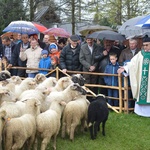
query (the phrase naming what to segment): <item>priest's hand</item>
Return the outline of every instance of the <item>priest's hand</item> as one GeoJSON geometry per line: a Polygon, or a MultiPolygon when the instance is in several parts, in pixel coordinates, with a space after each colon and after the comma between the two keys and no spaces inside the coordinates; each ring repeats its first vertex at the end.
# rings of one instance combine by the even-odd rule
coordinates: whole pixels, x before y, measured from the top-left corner
{"type": "Polygon", "coordinates": [[[121,73],[125,71],[124,67],[120,67],[117,71],[117,73],[121,73]]]}

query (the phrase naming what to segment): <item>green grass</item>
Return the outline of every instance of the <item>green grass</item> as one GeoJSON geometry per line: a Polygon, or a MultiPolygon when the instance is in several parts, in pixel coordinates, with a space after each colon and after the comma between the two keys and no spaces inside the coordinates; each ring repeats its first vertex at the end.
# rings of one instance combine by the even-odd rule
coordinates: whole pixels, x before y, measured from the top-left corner
{"type": "MultiPolygon", "coordinates": [[[[60,135],[57,137],[57,150],[150,150],[150,118],[146,118],[138,116],[134,114],[117,114],[113,112],[110,112],[108,121],[106,123],[106,129],[105,127],[106,132],[106,136],[104,136],[99,132],[96,140],[91,140],[90,137],[89,131],[84,133],[80,133],[80,132],[75,134],[75,138],[74,142],[71,142],[67,137],[64,139],[61,138],[60,135]]],[[[49,144],[47,150],[51,150],[52,148],[51,144],[49,144]]]]}

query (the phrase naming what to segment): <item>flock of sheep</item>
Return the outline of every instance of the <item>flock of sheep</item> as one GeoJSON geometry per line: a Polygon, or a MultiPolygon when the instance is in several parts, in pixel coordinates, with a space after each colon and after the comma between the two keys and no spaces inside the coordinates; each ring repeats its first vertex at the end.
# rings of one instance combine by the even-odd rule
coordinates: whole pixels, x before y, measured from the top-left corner
{"type": "Polygon", "coordinates": [[[91,137],[91,139],[95,139],[97,134],[100,128],[100,124],[102,121],[102,134],[105,135],[105,124],[107,120],[108,116],[108,109],[105,98],[102,96],[97,96],[94,101],[90,103],[86,97],[86,91],[81,87],[85,84],[82,76],[78,74],[71,77],[62,77],[57,81],[55,77],[51,77],[47,78],[43,75],[39,74],[34,78],[27,78],[23,80],[17,76],[10,76],[9,72],[3,70],[0,74],[0,149],[9,150],[18,150],[24,147],[29,150],[33,147],[36,150],[38,149],[39,137],[42,139],[40,144],[41,146],[40,150],[45,150],[52,137],[53,139],[53,149],[56,150],[56,141],[58,133],[61,131],[62,138],[65,138],[65,134],[67,133],[73,142],[75,131],[78,125],[82,126],[81,127],[81,131],[84,131],[84,129],[89,128],[91,137]]]}

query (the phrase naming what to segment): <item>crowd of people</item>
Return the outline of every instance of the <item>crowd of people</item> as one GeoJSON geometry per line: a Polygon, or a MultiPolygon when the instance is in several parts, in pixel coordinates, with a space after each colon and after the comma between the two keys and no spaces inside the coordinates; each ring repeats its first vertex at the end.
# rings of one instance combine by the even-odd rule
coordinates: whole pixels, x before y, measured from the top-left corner
{"type": "MultiPolygon", "coordinates": [[[[136,57],[141,53],[142,46],[140,49],[138,46],[138,41],[135,39],[129,39],[128,44],[129,45],[125,45],[119,41],[115,41],[104,39],[103,41],[90,38],[88,34],[85,38],[83,42],[79,35],[71,35],[69,39],[61,38],[56,40],[53,35],[53,40],[50,39],[50,35],[45,35],[42,41],[38,39],[37,35],[18,34],[18,38],[15,40],[13,40],[8,37],[3,37],[0,41],[0,56],[2,60],[3,68],[7,66],[12,76],[13,75],[17,75],[21,77],[35,77],[37,73],[49,74],[47,70],[35,70],[11,69],[12,66],[15,66],[31,68],[37,68],[54,69],[58,66],[65,74],[68,70],[71,71],[98,72],[103,73],[115,74],[120,73],[124,73],[124,68],[127,68],[129,63],[130,64],[134,62],[132,60],[140,61],[136,57]],[[124,66],[120,68],[120,66],[124,66]]],[[[97,84],[113,86],[118,86],[118,76],[100,76],[85,74],[83,75],[87,84],[97,84]]],[[[100,90],[97,88],[91,88],[92,91],[96,93],[101,93],[107,95],[111,97],[118,97],[118,92],[117,90],[101,88],[100,90]]],[[[108,103],[113,106],[117,106],[119,105],[118,101],[108,99],[108,103]]],[[[147,40],[148,44],[143,46],[144,50],[150,46],[150,41],[147,40]]],[[[143,71],[138,70],[139,66],[136,66],[136,72],[143,71]]],[[[129,103],[129,107],[133,107],[134,103],[132,104],[129,103]]],[[[130,99],[132,96],[131,91],[129,94],[130,99]]],[[[131,81],[130,85],[134,88],[134,86],[131,81]]],[[[148,63],[150,58],[149,55],[145,58],[149,57],[148,58],[148,63]]],[[[141,85],[137,85],[138,90],[141,85]]],[[[144,67],[148,70],[149,66],[144,67]]],[[[148,55],[150,51],[150,47],[148,50],[148,55]]],[[[140,62],[135,65],[141,65],[140,62]]],[[[150,73],[145,71],[148,75],[150,73]]],[[[139,82],[137,79],[136,84],[139,82]]],[[[52,76],[56,76],[53,73],[52,76]]],[[[148,90],[146,94],[149,94],[148,90]]],[[[136,92],[136,100],[137,98],[137,94],[136,92]]],[[[147,80],[148,84],[150,81],[147,80]]],[[[133,98],[135,98],[134,94],[133,98]]],[[[147,96],[150,97],[150,95],[147,96]]]]}

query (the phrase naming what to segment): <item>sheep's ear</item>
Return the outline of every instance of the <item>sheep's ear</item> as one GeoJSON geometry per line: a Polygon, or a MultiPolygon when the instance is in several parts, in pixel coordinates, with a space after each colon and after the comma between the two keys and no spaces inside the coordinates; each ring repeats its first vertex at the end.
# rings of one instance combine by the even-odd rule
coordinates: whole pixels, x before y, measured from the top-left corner
{"type": "Polygon", "coordinates": [[[87,100],[86,101],[86,102],[89,106],[90,102],[87,100]]]}
{"type": "Polygon", "coordinates": [[[63,106],[66,106],[66,102],[65,101],[61,101],[59,104],[63,106]]]}
{"type": "Polygon", "coordinates": [[[39,100],[36,100],[34,105],[36,106],[36,107],[41,105],[41,104],[39,100]]]}
{"type": "Polygon", "coordinates": [[[77,87],[78,87],[76,83],[70,86],[72,87],[69,87],[73,90],[77,89],[77,87]]]}
{"type": "Polygon", "coordinates": [[[53,86],[55,86],[57,82],[56,80],[53,80],[52,84],[53,82],[53,86]]]}
{"type": "Polygon", "coordinates": [[[0,89],[0,94],[4,94],[8,93],[8,91],[3,89],[0,89]]]}
{"type": "Polygon", "coordinates": [[[2,110],[0,113],[1,118],[4,119],[5,119],[6,114],[7,114],[5,110],[2,110]]]}

